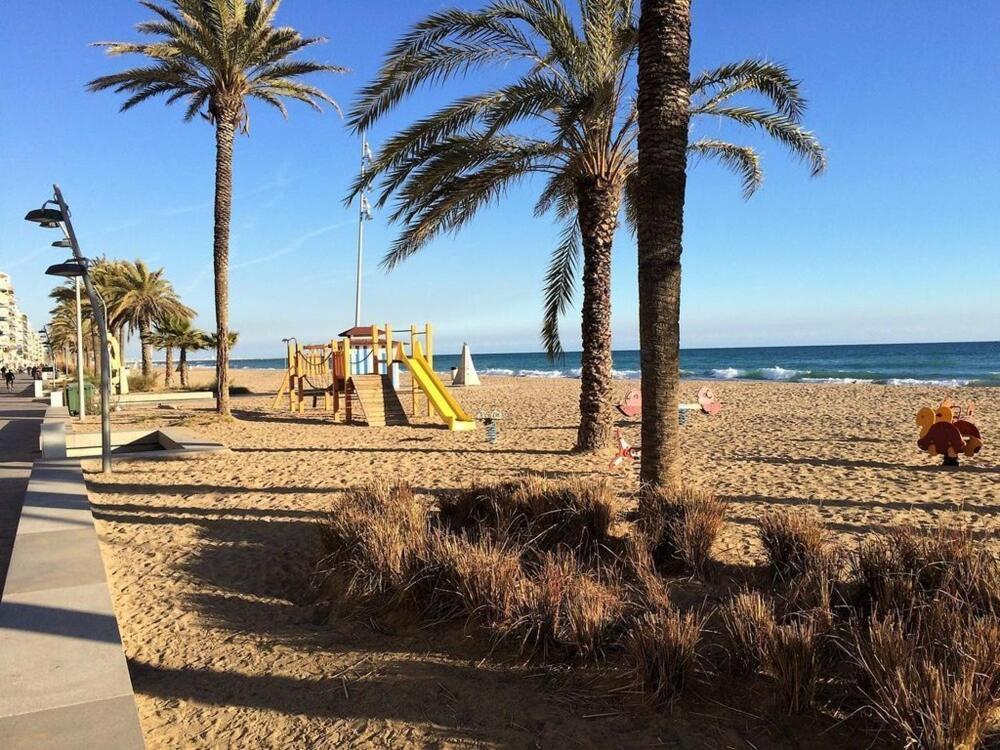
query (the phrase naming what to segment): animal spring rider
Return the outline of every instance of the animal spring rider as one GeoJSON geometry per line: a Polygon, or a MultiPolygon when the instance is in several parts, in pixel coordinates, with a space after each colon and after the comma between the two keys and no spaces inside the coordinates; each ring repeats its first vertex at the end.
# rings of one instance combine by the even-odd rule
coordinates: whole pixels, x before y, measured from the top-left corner
{"type": "MultiPolygon", "coordinates": [[[[688,412],[700,411],[709,415],[717,415],[722,408],[722,404],[708,387],[702,387],[698,392],[698,403],[678,403],[679,421],[681,425],[686,424],[688,412]]],[[[626,395],[625,400],[615,405],[619,412],[627,418],[641,417],[642,405],[641,393],[636,390],[630,390],[626,395]]]]}
{"type": "Polygon", "coordinates": [[[972,420],[974,415],[974,406],[970,403],[964,408],[953,406],[951,401],[946,399],[935,410],[928,407],[921,408],[916,415],[916,423],[920,428],[920,435],[917,444],[919,448],[932,456],[942,455],[944,466],[958,466],[960,454],[970,458],[981,450],[983,443],[979,429],[972,420]]]}
{"type": "Polygon", "coordinates": [[[491,444],[496,443],[499,438],[499,421],[503,419],[503,412],[500,410],[495,410],[491,412],[477,412],[475,419],[484,424],[486,436],[486,442],[491,444]]]}

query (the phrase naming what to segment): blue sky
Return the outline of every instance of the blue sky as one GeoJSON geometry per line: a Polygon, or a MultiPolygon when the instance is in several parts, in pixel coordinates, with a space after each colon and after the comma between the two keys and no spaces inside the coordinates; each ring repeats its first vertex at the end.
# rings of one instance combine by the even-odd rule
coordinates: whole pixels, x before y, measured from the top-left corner
{"type": "MultiPolygon", "coordinates": [[[[736,178],[710,163],[692,168],[687,199],[681,343],[690,347],[906,341],[993,340],[1000,330],[1000,155],[997,39],[1000,35],[1000,5],[988,0],[831,3],[794,0],[695,0],[692,68],[696,71],[746,57],[765,57],[789,64],[811,102],[806,121],[828,147],[829,172],[816,180],[779,149],[746,135],[765,155],[766,185],[749,201],[742,200],[736,178]]],[[[95,40],[136,38],[132,26],[150,15],[134,0],[6,2],[0,44],[0,269],[11,274],[22,306],[38,326],[45,320],[51,281],[42,271],[61,252],[48,247],[54,237],[20,220],[26,210],[41,204],[56,181],[68,196],[85,254],[142,259],[164,268],[187,303],[202,312],[197,324],[212,328],[211,244],[214,149],[212,130],[205,122],[182,123],[182,109],[152,102],[119,115],[119,96],[85,93],[85,82],[124,65],[87,45],[95,40]]],[[[336,115],[293,106],[287,123],[269,109],[252,108],[252,133],[236,145],[230,319],[242,335],[238,357],[279,355],[284,336],[323,341],[352,322],[356,211],[341,204],[357,165],[359,145],[336,115]]],[[[429,319],[436,325],[440,351],[454,350],[466,339],[476,351],[537,351],[542,279],[559,228],[530,214],[538,185],[526,183],[456,236],[443,238],[388,276],[375,265],[395,233],[380,216],[368,225],[363,317],[402,326],[429,319]]],[[[451,5],[476,7],[482,3],[429,0],[285,0],[278,20],[329,40],[312,57],[351,68],[351,73],[318,80],[346,109],[358,88],[370,79],[392,41],[427,12],[451,5]]],[[[616,348],[634,348],[637,338],[635,241],[622,230],[614,250],[613,321],[616,348]]],[[[503,70],[418,95],[369,134],[374,147],[409,119],[455,96],[509,79],[503,70]]],[[[578,316],[568,315],[562,328],[567,348],[579,347],[578,316]]]]}

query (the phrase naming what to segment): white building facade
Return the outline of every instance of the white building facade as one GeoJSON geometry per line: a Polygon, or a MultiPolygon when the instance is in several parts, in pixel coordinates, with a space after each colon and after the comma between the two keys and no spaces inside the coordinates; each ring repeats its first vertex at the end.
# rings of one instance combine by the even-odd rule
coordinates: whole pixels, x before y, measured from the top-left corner
{"type": "Polygon", "coordinates": [[[37,331],[33,328],[27,315],[18,308],[12,283],[8,274],[0,272],[0,363],[12,367],[19,368],[42,363],[45,358],[43,344],[37,331]]]}

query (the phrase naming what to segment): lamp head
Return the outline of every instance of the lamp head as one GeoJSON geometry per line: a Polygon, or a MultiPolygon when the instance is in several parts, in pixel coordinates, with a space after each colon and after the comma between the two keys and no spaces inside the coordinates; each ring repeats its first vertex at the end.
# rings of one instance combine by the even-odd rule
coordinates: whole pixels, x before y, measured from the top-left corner
{"type": "Polygon", "coordinates": [[[49,266],[45,273],[49,275],[66,278],[72,278],[84,276],[86,272],[86,264],[74,259],[70,259],[65,262],[49,266]]]}
{"type": "Polygon", "coordinates": [[[43,207],[42,208],[31,210],[24,217],[26,221],[37,223],[44,228],[59,228],[60,224],[64,219],[62,212],[58,209],[43,207]]]}
{"type": "Polygon", "coordinates": [[[72,244],[68,238],[62,238],[51,243],[51,247],[62,248],[71,248],[72,244]]]}

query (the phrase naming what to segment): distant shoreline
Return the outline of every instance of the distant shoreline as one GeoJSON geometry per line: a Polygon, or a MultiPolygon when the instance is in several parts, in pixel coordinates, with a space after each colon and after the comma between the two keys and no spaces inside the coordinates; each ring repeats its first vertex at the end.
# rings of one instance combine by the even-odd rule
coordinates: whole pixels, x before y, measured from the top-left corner
{"type": "MultiPolygon", "coordinates": [[[[1000,342],[958,342],[945,344],[911,344],[784,347],[754,347],[681,350],[681,377],[690,380],[758,382],[785,382],[931,386],[936,387],[1000,387],[1000,342]]],[[[580,378],[579,353],[569,352],[555,363],[539,352],[504,354],[477,353],[473,348],[474,363],[480,375],[534,378],[580,378]]],[[[617,380],[638,380],[641,368],[639,351],[634,350],[613,351],[613,377],[617,380]]],[[[285,366],[284,357],[268,358],[236,358],[230,363],[235,371],[252,369],[282,371],[285,366]]],[[[445,373],[458,364],[458,355],[437,353],[434,358],[435,370],[445,373]]],[[[214,359],[188,361],[192,369],[214,369],[214,359]]]]}

